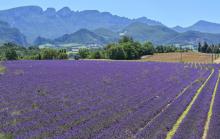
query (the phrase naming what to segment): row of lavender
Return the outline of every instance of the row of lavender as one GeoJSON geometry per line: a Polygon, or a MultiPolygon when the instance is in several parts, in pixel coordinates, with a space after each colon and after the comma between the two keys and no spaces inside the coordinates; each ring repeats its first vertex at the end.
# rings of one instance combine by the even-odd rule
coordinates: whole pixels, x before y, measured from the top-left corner
{"type": "Polygon", "coordinates": [[[198,97],[187,115],[183,121],[180,125],[179,129],[178,129],[176,134],[174,135],[174,139],[182,139],[186,138],[191,139],[201,139],[203,135],[204,131],[205,124],[207,119],[207,115],[209,111],[210,105],[210,104],[214,90],[218,77],[219,73],[218,70],[215,70],[214,73],[204,88],[201,93],[198,97]]]}
{"type": "MultiPolygon", "coordinates": [[[[207,121],[208,112],[211,110],[214,116],[208,117],[212,119],[208,126],[208,132],[207,138],[218,139],[220,136],[220,124],[219,117],[220,119],[219,103],[220,89],[218,80],[219,74],[219,65],[201,65],[201,67],[215,70],[210,79],[202,90],[189,112],[184,119],[175,133],[173,139],[200,139],[203,137],[205,130],[205,125],[207,121]],[[214,97],[214,108],[210,107],[212,97],[214,97]],[[214,90],[216,86],[218,86],[216,96],[215,98],[214,94],[214,90]]],[[[138,138],[150,138],[148,139],[157,138],[166,138],[167,133],[168,133],[177,121],[179,117],[183,112],[192,99],[195,94],[191,93],[186,93],[178,100],[178,99],[164,112],[160,116],[155,119],[155,121],[146,126],[144,130],[138,134],[138,138]],[[183,97],[185,94],[185,98],[183,97]]],[[[193,87],[194,91],[191,92],[196,92],[198,88],[193,87]]],[[[186,90],[190,92],[190,88],[186,90]]]]}
{"type": "Polygon", "coordinates": [[[202,84],[203,84],[206,77],[208,77],[209,72],[204,75],[204,78],[201,78],[198,80],[188,88],[187,89],[185,93],[184,93],[178,98],[163,112],[148,125],[140,132],[137,135],[138,138],[145,138],[149,139],[160,138],[166,138],[167,134],[172,128],[173,126],[176,122],[179,117],[183,112],[189,104],[197,91],[202,84]]]}
{"type": "MultiPolygon", "coordinates": [[[[219,117],[220,119],[219,103],[220,89],[218,80],[219,74],[219,65],[201,65],[209,69],[212,68],[214,72],[210,79],[202,90],[189,112],[181,123],[179,127],[175,133],[173,139],[200,139],[203,137],[205,130],[205,125],[208,119],[207,118],[210,108],[213,114],[211,117],[211,121],[208,126],[208,132],[207,139],[218,139],[220,136],[220,124],[219,117]],[[215,97],[213,111],[210,106],[212,97],[215,97]],[[216,98],[214,95],[214,88],[218,85],[216,94],[216,98]]],[[[196,93],[189,93],[192,92],[196,92],[198,88],[193,87],[194,91],[190,91],[190,87],[188,90],[189,92],[185,94],[174,102],[168,109],[159,116],[151,123],[147,126],[139,133],[137,137],[140,138],[150,139],[157,138],[166,138],[167,133],[171,130],[179,117],[183,112],[189,104],[195,94],[196,93]]]]}
{"type": "MultiPolygon", "coordinates": [[[[213,115],[212,115],[209,127],[207,138],[210,139],[219,139],[220,137],[220,84],[218,84],[218,88],[217,89],[214,103],[213,110],[213,115]]],[[[217,65],[215,67],[218,71],[220,68],[220,66],[218,65],[217,65]]]]}
{"type": "Polygon", "coordinates": [[[192,68],[188,65],[184,64],[129,62],[117,62],[77,61],[10,61],[3,64],[7,67],[7,71],[4,75],[0,75],[0,134],[9,135],[15,138],[78,138],[120,138],[137,137],[141,138],[149,134],[149,138],[162,136],[171,128],[175,118],[170,115],[177,117],[187,104],[197,89],[211,72],[205,68],[192,68]],[[157,122],[148,123],[158,115],[157,122]],[[186,93],[181,92],[188,86],[186,93]]]}

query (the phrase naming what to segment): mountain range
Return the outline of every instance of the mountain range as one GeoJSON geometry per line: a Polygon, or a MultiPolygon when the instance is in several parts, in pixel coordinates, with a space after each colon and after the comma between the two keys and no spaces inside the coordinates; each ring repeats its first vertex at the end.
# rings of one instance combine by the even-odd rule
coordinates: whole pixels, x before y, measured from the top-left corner
{"type": "Polygon", "coordinates": [[[163,25],[159,22],[155,21],[142,17],[137,19],[130,19],[123,17],[113,15],[107,12],[100,12],[95,10],[77,11],[72,11],[67,6],[57,11],[53,8],[48,8],[44,11],[41,7],[33,6],[27,6],[25,7],[20,7],[7,10],[0,11],[0,20],[7,22],[14,27],[18,28],[21,32],[27,36],[28,42],[32,42],[39,36],[53,39],[60,36],[64,34],[69,34],[83,28],[93,30],[99,28],[104,28],[116,31],[118,31],[131,23],[136,21],[145,23],[151,25],[163,25]]]}
{"type": "Polygon", "coordinates": [[[8,41],[17,43],[21,45],[38,45],[46,43],[53,43],[60,44],[65,43],[96,44],[105,45],[105,44],[117,41],[121,35],[127,35],[132,37],[136,40],[143,42],[144,41],[151,41],[156,44],[191,44],[195,45],[199,42],[206,41],[209,43],[220,43],[220,24],[210,22],[202,20],[189,27],[183,27],[177,26],[173,28],[170,28],[158,21],[152,20],[145,17],[131,19],[114,15],[108,12],[100,12],[96,10],[74,11],[67,7],[65,7],[57,11],[53,8],[48,8],[44,11],[41,7],[35,6],[27,6],[15,8],[0,11],[0,42],[6,42],[8,41]]]}
{"type": "Polygon", "coordinates": [[[92,44],[96,44],[101,46],[106,44],[109,43],[115,42],[119,39],[120,35],[132,36],[135,40],[142,42],[146,41],[147,40],[159,45],[160,44],[178,44],[187,45],[189,44],[196,45],[200,42],[202,42],[207,41],[205,42],[216,44],[220,42],[220,34],[202,33],[203,32],[193,31],[189,31],[181,33],[179,33],[165,26],[152,26],[142,23],[137,22],[131,24],[125,28],[120,32],[116,33],[111,31],[112,30],[104,29],[96,29],[98,30],[91,31],[87,29],[81,29],[71,34],[66,34],[62,36],[55,39],[50,39],[39,37],[35,40],[34,44],[36,45],[49,44],[55,44],[57,45],[62,44],[66,44],[75,43],[87,45],[92,44]]]}

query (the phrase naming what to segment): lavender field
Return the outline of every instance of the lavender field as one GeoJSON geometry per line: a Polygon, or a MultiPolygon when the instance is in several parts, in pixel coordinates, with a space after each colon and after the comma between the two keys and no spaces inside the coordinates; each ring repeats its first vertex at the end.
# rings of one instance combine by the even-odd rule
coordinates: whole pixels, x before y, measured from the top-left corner
{"type": "Polygon", "coordinates": [[[0,138],[31,139],[97,139],[160,139],[166,138],[169,139],[218,139],[220,136],[220,94],[218,65],[191,64],[175,63],[140,62],[108,61],[9,61],[0,64],[4,67],[0,75],[0,138]]]}

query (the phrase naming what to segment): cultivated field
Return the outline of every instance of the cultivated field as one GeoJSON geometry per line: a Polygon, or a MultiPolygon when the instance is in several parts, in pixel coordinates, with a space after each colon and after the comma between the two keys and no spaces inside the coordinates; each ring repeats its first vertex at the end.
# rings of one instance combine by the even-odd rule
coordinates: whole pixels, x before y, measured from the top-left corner
{"type": "Polygon", "coordinates": [[[175,139],[220,139],[220,93],[218,65],[170,63],[148,62],[99,61],[10,61],[1,64],[7,69],[4,73],[0,75],[0,138],[9,138],[26,139],[37,138],[64,139],[68,138],[85,139],[110,139],[114,138],[121,139],[156,139],[160,138],[175,139]]]}
{"type": "MultiPolygon", "coordinates": [[[[193,52],[185,52],[181,54],[182,53],[175,52],[177,53],[161,53],[155,54],[152,56],[148,56],[143,58],[142,60],[147,61],[165,62],[185,62],[202,63],[212,63],[212,55],[210,54],[199,53],[193,52]]],[[[214,55],[213,58],[213,60],[217,59],[217,55],[214,55]]]]}

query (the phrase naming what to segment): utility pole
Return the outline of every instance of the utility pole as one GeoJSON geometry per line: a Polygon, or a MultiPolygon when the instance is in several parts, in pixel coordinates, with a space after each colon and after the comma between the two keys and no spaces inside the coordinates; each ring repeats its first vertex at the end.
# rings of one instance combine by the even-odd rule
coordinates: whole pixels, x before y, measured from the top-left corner
{"type": "Polygon", "coordinates": [[[211,51],[212,49],[212,65],[214,63],[213,50],[214,48],[213,45],[211,51]]]}
{"type": "Polygon", "coordinates": [[[181,63],[183,59],[182,58],[182,46],[180,44],[180,61],[181,63]]]}
{"type": "Polygon", "coordinates": [[[214,60],[213,59],[213,52],[212,55],[212,65],[214,60]]]}

